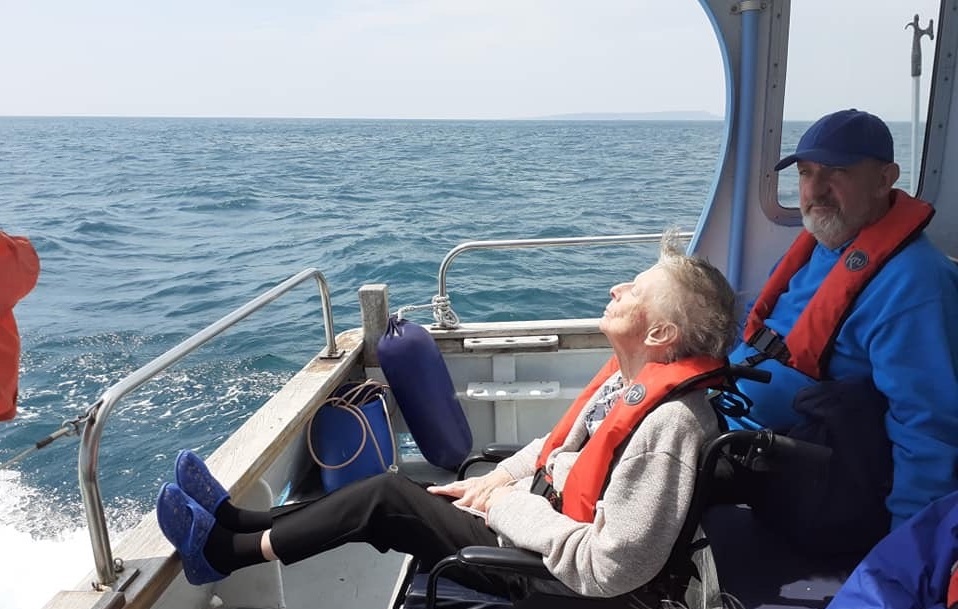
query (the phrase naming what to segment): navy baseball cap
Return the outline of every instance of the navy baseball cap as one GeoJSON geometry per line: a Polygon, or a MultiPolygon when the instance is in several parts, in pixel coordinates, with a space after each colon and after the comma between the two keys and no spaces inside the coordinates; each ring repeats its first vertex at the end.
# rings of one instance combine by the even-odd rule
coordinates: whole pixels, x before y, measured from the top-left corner
{"type": "Polygon", "coordinates": [[[853,109],[839,111],[825,116],[813,124],[800,139],[794,154],[784,157],[773,168],[778,171],[800,160],[805,160],[833,167],[846,167],[867,159],[876,159],[890,163],[894,161],[894,148],[892,136],[885,122],[870,113],[853,109]]]}

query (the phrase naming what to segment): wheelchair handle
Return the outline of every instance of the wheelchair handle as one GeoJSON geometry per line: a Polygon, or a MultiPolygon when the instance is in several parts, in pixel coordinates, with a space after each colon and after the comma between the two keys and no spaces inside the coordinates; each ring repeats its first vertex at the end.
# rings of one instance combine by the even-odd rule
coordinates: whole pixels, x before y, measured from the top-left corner
{"type": "Polygon", "coordinates": [[[754,381],[766,384],[770,382],[772,376],[771,372],[753,367],[736,364],[729,364],[728,368],[731,376],[754,381]]]}
{"type": "Polygon", "coordinates": [[[829,447],[805,441],[778,434],[771,434],[769,444],[766,450],[769,455],[777,455],[795,457],[805,460],[811,463],[824,465],[828,463],[832,455],[833,450],[829,447]]]}

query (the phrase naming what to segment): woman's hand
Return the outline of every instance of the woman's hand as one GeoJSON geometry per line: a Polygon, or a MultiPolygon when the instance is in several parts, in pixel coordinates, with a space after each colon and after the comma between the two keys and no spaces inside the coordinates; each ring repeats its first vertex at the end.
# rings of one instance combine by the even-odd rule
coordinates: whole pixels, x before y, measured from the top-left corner
{"type": "Polygon", "coordinates": [[[501,469],[496,469],[484,475],[460,481],[453,482],[445,485],[428,487],[427,491],[434,494],[455,497],[454,505],[470,508],[485,513],[490,505],[490,498],[494,490],[511,484],[515,481],[509,473],[501,469]]]}
{"type": "Polygon", "coordinates": [[[499,487],[492,490],[486,503],[486,525],[490,526],[488,513],[492,506],[500,500],[504,496],[514,491],[515,487],[511,485],[507,485],[505,486],[499,487]]]}

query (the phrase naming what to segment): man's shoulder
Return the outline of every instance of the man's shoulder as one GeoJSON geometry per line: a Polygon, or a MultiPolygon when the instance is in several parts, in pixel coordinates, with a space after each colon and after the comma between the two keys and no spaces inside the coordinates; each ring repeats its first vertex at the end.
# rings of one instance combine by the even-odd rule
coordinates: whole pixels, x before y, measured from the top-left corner
{"type": "Polygon", "coordinates": [[[896,255],[889,259],[884,267],[877,277],[884,275],[900,275],[902,279],[925,280],[935,277],[942,279],[950,279],[954,282],[958,282],[958,266],[936,247],[926,235],[922,234],[907,245],[896,255]]]}
{"type": "Polygon", "coordinates": [[[945,301],[949,307],[958,306],[958,266],[940,251],[925,235],[921,235],[905,247],[896,255],[887,261],[883,268],[871,279],[861,296],[862,302],[874,301],[884,303],[880,306],[888,311],[903,310],[922,303],[945,301]]]}

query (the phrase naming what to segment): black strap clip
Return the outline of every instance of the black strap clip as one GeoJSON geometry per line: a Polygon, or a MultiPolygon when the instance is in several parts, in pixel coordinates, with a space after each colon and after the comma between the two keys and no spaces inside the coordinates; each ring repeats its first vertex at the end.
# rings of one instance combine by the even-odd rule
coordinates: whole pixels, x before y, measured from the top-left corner
{"type": "Polygon", "coordinates": [[[754,366],[768,359],[774,359],[782,363],[787,365],[791,354],[787,346],[783,337],[767,326],[762,326],[746,343],[758,350],[760,353],[749,357],[745,360],[748,366],[754,366]]]}
{"type": "Polygon", "coordinates": [[[550,480],[551,478],[546,472],[544,467],[537,469],[530,488],[530,493],[540,495],[546,498],[554,510],[561,513],[562,509],[562,502],[561,493],[555,489],[550,480]]]}

